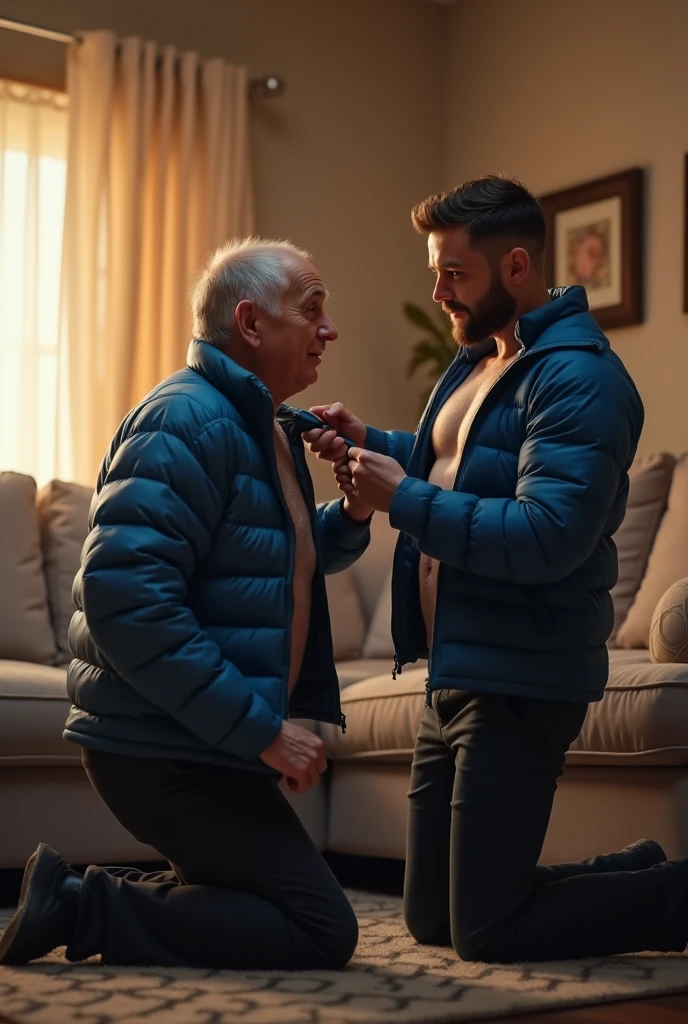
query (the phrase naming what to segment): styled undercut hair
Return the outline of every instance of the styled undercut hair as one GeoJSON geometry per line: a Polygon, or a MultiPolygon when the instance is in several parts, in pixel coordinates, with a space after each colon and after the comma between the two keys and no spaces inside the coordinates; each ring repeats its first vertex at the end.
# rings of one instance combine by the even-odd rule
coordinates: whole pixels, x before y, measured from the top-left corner
{"type": "Polygon", "coordinates": [[[542,208],[533,194],[519,181],[495,175],[467,182],[453,189],[431,196],[414,207],[411,214],[414,227],[420,234],[456,227],[464,227],[473,246],[492,239],[507,237],[529,244],[524,246],[534,255],[542,254],[545,242],[545,222],[542,208]]]}
{"type": "Polygon", "coordinates": [[[191,294],[194,336],[225,349],[231,341],[236,307],[244,299],[254,303],[270,316],[279,316],[282,299],[290,284],[288,256],[297,256],[309,259],[309,254],[286,241],[277,241],[254,236],[228,242],[213,253],[200,274],[191,294]]]}

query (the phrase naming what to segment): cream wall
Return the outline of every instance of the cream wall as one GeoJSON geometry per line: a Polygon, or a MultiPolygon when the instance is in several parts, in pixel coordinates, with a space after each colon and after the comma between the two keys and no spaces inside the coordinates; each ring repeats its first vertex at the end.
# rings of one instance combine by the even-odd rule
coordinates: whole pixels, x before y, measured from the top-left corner
{"type": "MultiPolygon", "coordinates": [[[[132,34],[246,64],[252,76],[274,71],[286,79],[288,90],[282,98],[253,106],[253,144],[259,231],[289,238],[310,250],[332,293],[330,309],[341,334],[323,365],[319,384],[308,393],[306,405],[340,399],[379,426],[414,427],[419,384],[405,379],[404,366],[415,335],[402,318],[401,305],[406,299],[431,304],[423,241],[409,227],[410,205],[442,185],[444,71],[436,49],[444,9],[420,0],[250,0],[177,2],[160,0],[4,0],[4,15],[64,30],[110,28],[122,35],[132,34]]],[[[0,73],[58,86],[64,82],[64,46],[0,31],[0,73]]],[[[320,495],[336,493],[325,465],[315,463],[314,472],[320,495]]]]}
{"type": "Polygon", "coordinates": [[[610,341],[635,378],[647,408],[642,450],[688,450],[688,318],[682,311],[683,223],[683,164],[688,145],[688,2],[684,0],[576,0],[575,4],[558,0],[460,0],[453,9],[441,13],[445,22],[448,104],[446,124],[445,187],[484,173],[504,172],[519,177],[540,195],[636,165],[647,168],[646,323],[610,332],[610,341]]]}

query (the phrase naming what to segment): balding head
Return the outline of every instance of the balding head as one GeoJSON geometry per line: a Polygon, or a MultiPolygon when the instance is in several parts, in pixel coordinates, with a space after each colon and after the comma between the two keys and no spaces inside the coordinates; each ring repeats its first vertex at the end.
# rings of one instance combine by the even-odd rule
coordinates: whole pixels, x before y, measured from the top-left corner
{"type": "Polygon", "coordinates": [[[293,276],[309,264],[309,254],[288,242],[252,237],[229,242],[215,251],[206,264],[193,290],[191,299],[194,336],[227,350],[234,337],[235,327],[235,311],[240,302],[247,300],[274,318],[279,315],[283,298],[292,283],[293,276]]]}

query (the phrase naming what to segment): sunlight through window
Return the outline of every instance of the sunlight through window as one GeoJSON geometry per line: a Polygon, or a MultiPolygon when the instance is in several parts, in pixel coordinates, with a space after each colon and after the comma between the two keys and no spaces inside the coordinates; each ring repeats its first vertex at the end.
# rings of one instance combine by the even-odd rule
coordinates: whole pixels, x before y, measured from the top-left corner
{"type": "Polygon", "coordinates": [[[68,457],[66,435],[57,428],[67,400],[58,370],[58,343],[60,308],[60,277],[65,194],[67,134],[67,103],[64,94],[0,80],[0,470],[13,470],[33,475],[40,485],[53,478],[58,459],[63,467],[68,457]]]}

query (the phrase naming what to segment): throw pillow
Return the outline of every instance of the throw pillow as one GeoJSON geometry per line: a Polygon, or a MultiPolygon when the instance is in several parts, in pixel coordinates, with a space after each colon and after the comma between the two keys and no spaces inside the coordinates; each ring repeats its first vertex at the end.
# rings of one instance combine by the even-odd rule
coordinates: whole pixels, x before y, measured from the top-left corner
{"type": "Polygon", "coordinates": [[[12,472],[1,472],[0,477],[0,579],[2,583],[0,594],[0,659],[54,664],[56,659],[56,645],[51,624],[43,569],[39,525],[36,504],[36,483],[30,476],[12,472]]]}
{"type": "Polygon", "coordinates": [[[335,661],[344,661],[360,658],[365,635],[365,621],[353,574],[350,569],[326,577],[326,583],[335,661]]]}
{"type": "Polygon", "coordinates": [[[81,551],[88,533],[89,507],[94,490],[77,484],[54,480],[41,490],[37,504],[40,523],[48,597],[58,650],[58,663],[68,662],[71,657],[68,641],[68,629],[74,610],[72,595],[72,584],[80,566],[81,551]]]}
{"type": "Polygon", "coordinates": [[[363,648],[363,657],[367,659],[394,657],[394,648],[391,631],[392,602],[391,597],[392,569],[390,569],[383,584],[363,648]]]}
{"type": "Polygon", "coordinates": [[[630,485],[625,519],[614,538],[618,554],[619,572],[618,581],[612,592],[615,617],[611,643],[625,620],[644,577],[649,557],[658,527],[666,508],[668,495],[676,460],[674,456],[667,453],[659,453],[636,459],[629,473],[630,485]]]}
{"type": "Polygon", "coordinates": [[[667,509],[660,524],[649,559],[645,576],[627,616],[616,636],[617,646],[625,648],[648,648],[654,611],[660,599],[675,581],[688,576],[688,454],[680,457],[676,464],[669,493],[667,509]]]}
{"type": "Polygon", "coordinates": [[[652,661],[660,663],[688,663],[688,577],[677,582],[670,587],[659,601],[652,620],[650,636],[650,652],[652,661]]]}

